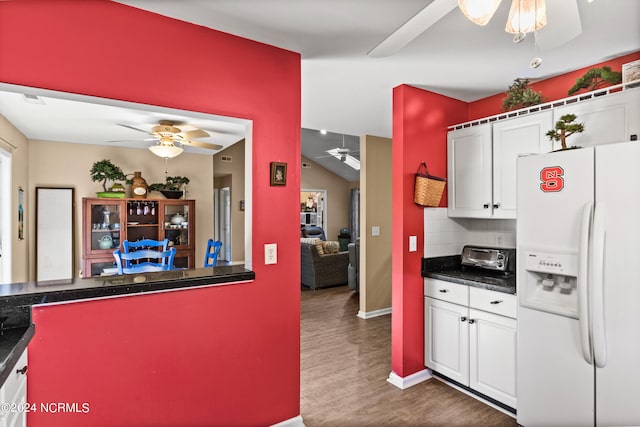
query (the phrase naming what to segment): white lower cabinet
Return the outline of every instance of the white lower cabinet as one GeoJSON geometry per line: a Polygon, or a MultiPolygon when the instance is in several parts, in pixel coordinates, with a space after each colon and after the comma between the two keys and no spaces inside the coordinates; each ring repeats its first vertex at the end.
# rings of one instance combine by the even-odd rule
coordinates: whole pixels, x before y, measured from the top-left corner
{"type": "Polygon", "coordinates": [[[516,390],[516,368],[517,322],[515,318],[516,296],[433,279],[425,279],[425,314],[424,318],[425,334],[425,366],[459,383],[515,409],[517,405],[516,390]],[[445,298],[438,298],[438,291],[448,290],[440,294],[445,298]]]}
{"type": "Polygon", "coordinates": [[[27,369],[27,350],[25,350],[14,367],[11,368],[9,376],[0,389],[0,403],[2,403],[2,410],[0,410],[0,427],[26,427],[26,412],[25,407],[27,400],[27,381],[26,377],[27,369]]]}

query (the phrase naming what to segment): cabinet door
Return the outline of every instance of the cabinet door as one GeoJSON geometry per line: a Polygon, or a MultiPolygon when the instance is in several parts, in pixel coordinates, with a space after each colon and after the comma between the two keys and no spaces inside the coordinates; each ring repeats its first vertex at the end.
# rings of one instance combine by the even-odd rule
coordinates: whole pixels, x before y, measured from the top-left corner
{"type": "Polygon", "coordinates": [[[161,225],[161,239],[168,238],[171,245],[176,247],[179,251],[185,249],[195,249],[194,235],[195,223],[195,204],[193,200],[162,200],[159,207],[160,215],[159,221],[161,225]]]}
{"type": "Polygon", "coordinates": [[[469,217],[486,218],[491,216],[492,194],[491,174],[492,169],[491,148],[491,124],[486,124],[449,132],[448,137],[448,217],[469,217]]]}
{"type": "Polygon", "coordinates": [[[464,385],[469,385],[469,326],[467,322],[468,308],[458,305],[425,297],[425,366],[438,372],[464,385]]]}
{"type": "MultiPolygon", "coordinates": [[[[585,128],[582,133],[571,135],[567,140],[567,145],[585,147],[626,141],[630,140],[632,134],[638,135],[640,123],[640,89],[630,89],[585,101],[560,107],[554,108],[554,123],[559,120],[562,115],[569,114],[577,115],[576,122],[584,123],[585,128]]],[[[556,143],[556,149],[560,148],[559,143],[556,143]]]]}
{"type": "Polygon", "coordinates": [[[553,127],[551,111],[545,111],[540,113],[532,114],[517,118],[507,120],[493,124],[493,218],[516,218],[516,193],[517,161],[518,155],[550,151],[551,145],[545,133],[553,127]]]}
{"type": "Polygon", "coordinates": [[[474,389],[515,409],[517,402],[516,395],[516,359],[517,343],[516,320],[477,310],[469,309],[469,337],[470,341],[469,348],[469,387],[474,389]]]}
{"type": "Polygon", "coordinates": [[[91,255],[110,256],[115,249],[119,247],[121,242],[127,236],[123,236],[125,220],[124,210],[125,202],[121,200],[105,199],[83,199],[83,256],[91,255]]]}

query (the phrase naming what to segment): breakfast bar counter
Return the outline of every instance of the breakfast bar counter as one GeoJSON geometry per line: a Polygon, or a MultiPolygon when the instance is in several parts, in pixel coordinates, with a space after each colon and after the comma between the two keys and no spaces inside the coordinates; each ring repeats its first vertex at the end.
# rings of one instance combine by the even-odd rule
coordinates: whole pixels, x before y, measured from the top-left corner
{"type": "Polygon", "coordinates": [[[53,281],[0,284],[0,385],[4,383],[11,369],[36,333],[37,323],[32,320],[32,313],[35,307],[44,307],[48,304],[57,303],[67,303],[111,299],[118,297],[132,296],[202,288],[217,285],[231,284],[251,281],[255,279],[255,272],[246,269],[241,265],[178,270],[138,274],[95,277],[53,281]]]}

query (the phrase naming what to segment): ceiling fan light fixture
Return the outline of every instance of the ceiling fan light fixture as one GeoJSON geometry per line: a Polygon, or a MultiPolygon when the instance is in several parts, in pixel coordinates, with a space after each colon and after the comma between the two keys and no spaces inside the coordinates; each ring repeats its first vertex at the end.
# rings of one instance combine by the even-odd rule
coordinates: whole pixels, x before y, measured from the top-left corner
{"type": "Polygon", "coordinates": [[[185,150],[181,147],[175,146],[172,139],[167,137],[162,137],[158,144],[153,145],[148,148],[155,155],[166,159],[175,157],[181,154],[185,150]]]}
{"type": "Polygon", "coordinates": [[[513,0],[505,28],[506,32],[514,34],[524,33],[524,34],[538,30],[544,27],[547,23],[545,0],[513,0]]]}
{"type": "Polygon", "coordinates": [[[487,24],[495,13],[501,2],[501,0],[458,0],[458,6],[465,17],[475,24],[482,26],[487,24]]]}

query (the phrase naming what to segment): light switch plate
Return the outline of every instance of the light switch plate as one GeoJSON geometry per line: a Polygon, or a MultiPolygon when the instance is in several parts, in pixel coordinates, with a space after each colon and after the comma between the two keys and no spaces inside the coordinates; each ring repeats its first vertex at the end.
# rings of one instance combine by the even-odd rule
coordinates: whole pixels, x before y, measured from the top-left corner
{"type": "Polygon", "coordinates": [[[372,226],[372,236],[380,236],[380,227],[378,226],[372,226]]]}
{"type": "Polygon", "coordinates": [[[409,236],[409,252],[416,252],[417,250],[417,236],[409,236]]]}
{"type": "Polygon", "coordinates": [[[265,265],[276,264],[277,264],[277,244],[273,243],[269,244],[265,244],[264,246],[265,254],[265,265]]]}

